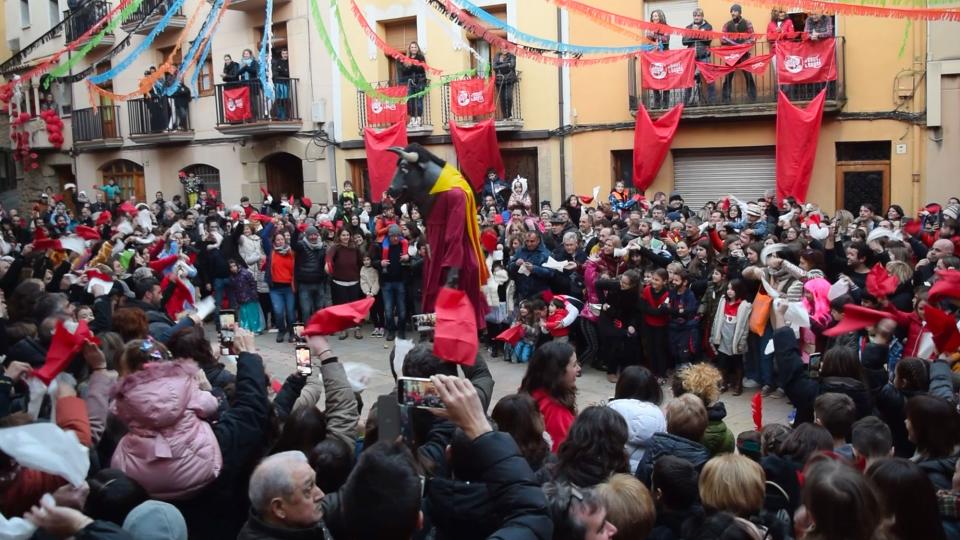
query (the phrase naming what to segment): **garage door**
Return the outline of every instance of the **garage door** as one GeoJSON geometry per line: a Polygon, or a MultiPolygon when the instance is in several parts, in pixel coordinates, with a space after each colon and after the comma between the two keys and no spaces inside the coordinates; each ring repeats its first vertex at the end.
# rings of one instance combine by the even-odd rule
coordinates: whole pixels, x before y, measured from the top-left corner
{"type": "Polygon", "coordinates": [[[674,189],[680,192],[690,209],[700,209],[708,201],[716,201],[729,194],[734,195],[743,201],[762,197],[765,190],[775,188],[775,147],[747,148],[695,150],[674,150],[674,189]]]}

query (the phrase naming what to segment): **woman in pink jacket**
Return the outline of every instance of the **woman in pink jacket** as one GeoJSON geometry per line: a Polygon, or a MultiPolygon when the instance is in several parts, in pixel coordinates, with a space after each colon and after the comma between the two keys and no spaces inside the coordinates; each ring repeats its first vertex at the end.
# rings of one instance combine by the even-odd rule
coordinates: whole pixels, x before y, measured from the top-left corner
{"type": "Polygon", "coordinates": [[[111,466],[121,470],[145,488],[152,499],[171,500],[187,498],[215,480],[220,473],[223,463],[220,447],[210,424],[204,420],[217,412],[217,399],[210,393],[201,389],[197,376],[199,369],[191,360],[173,360],[164,345],[152,340],[134,340],[127,344],[120,362],[120,378],[114,391],[112,410],[129,428],[113,454],[111,466]]]}

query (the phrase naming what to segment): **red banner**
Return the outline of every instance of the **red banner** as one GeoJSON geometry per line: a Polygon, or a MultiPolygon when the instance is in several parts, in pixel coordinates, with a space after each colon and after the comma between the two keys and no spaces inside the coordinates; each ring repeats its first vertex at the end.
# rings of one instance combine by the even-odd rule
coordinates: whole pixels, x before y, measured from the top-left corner
{"type": "Polygon", "coordinates": [[[666,90],[681,88],[688,88],[694,86],[695,59],[694,55],[695,50],[691,48],[682,50],[646,52],[641,53],[642,79],[642,85],[645,89],[666,90]]]}
{"type": "Polygon", "coordinates": [[[459,126],[451,119],[450,124],[450,131],[458,162],[458,168],[477,192],[482,190],[487,170],[493,168],[497,171],[499,178],[505,178],[505,171],[496,135],[496,131],[493,119],[488,119],[470,127],[459,126]]]}
{"type": "Polygon", "coordinates": [[[364,128],[364,138],[371,191],[368,198],[376,202],[380,201],[383,193],[389,186],[396,171],[398,156],[386,149],[392,146],[405,147],[408,143],[405,122],[399,122],[379,132],[370,127],[364,128]]]}
{"type": "Polygon", "coordinates": [[[815,83],[836,80],[837,74],[835,51],[835,38],[830,38],[821,40],[806,40],[797,42],[785,41],[778,42],[776,49],[778,84],[796,84],[815,83]]]}
{"type": "Polygon", "coordinates": [[[450,86],[450,99],[452,112],[456,116],[480,116],[494,113],[496,105],[494,99],[494,78],[474,78],[451,81],[450,86]]]}
{"type": "Polygon", "coordinates": [[[736,65],[735,68],[745,70],[757,75],[761,74],[766,71],[772,59],[772,54],[765,54],[767,55],[756,56],[748,59],[736,65]]]}
{"type": "Polygon", "coordinates": [[[734,71],[735,71],[736,67],[732,66],[711,64],[702,62],[697,62],[696,65],[700,72],[701,76],[708,85],[734,71]]]}
{"type": "Polygon", "coordinates": [[[225,120],[230,123],[241,122],[252,118],[252,114],[249,87],[245,85],[232,88],[224,88],[223,93],[223,107],[225,120]]]}
{"type": "Polygon", "coordinates": [[[782,91],[779,92],[777,109],[776,132],[776,188],[778,201],[792,195],[800,204],[805,202],[816,154],[826,90],[825,88],[810,102],[805,110],[799,108],[792,104],[782,91]]]}
{"type": "Polygon", "coordinates": [[[753,46],[753,43],[742,43],[744,44],[731,45],[716,47],[710,47],[710,51],[726,65],[729,66],[735,66],[741,59],[745,55],[750,51],[753,46]]]}
{"type": "MultiPolygon", "coordinates": [[[[391,124],[399,122],[406,123],[407,112],[407,108],[405,103],[401,101],[387,101],[383,100],[378,96],[365,94],[365,103],[367,119],[367,123],[375,125],[386,124],[391,124]]],[[[407,86],[395,86],[378,89],[380,93],[387,96],[401,98],[407,95],[407,86]]]]}
{"type": "Polygon", "coordinates": [[[642,193],[652,184],[668,152],[678,126],[683,109],[682,102],[674,107],[655,122],[652,121],[643,105],[639,105],[636,116],[634,145],[633,152],[633,180],[636,188],[642,193]]]}

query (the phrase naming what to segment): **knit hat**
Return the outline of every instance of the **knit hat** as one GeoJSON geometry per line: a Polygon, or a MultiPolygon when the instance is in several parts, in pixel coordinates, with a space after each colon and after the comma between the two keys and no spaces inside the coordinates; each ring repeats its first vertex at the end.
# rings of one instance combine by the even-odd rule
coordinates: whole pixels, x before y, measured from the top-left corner
{"type": "Polygon", "coordinates": [[[943,211],[943,217],[949,219],[957,220],[960,215],[960,205],[951,205],[946,207],[943,211]]]}
{"type": "Polygon", "coordinates": [[[399,226],[395,224],[391,224],[388,228],[388,236],[390,236],[401,235],[401,230],[399,226]]]}
{"type": "Polygon", "coordinates": [[[733,4],[730,9],[730,12],[736,11],[742,13],[742,8],[740,4],[733,4]]]}
{"type": "Polygon", "coordinates": [[[314,226],[310,226],[306,227],[304,233],[307,237],[308,236],[316,234],[319,234],[319,230],[314,226]]]}
{"type": "Polygon", "coordinates": [[[184,540],[188,538],[187,528],[184,518],[178,509],[169,503],[153,500],[149,500],[134,508],[127,516],[123,523],[123,529],[139,540],[184,540]]]}
{"type": "Polygon", "coordinates": [[[672,191],[671,194],[669,198],[669,202],[672,202],[676,200],[683,201],[683,198],[678,191],[672,191]]]}
{"type": "Polygon", "coordinates": [[[747,212],[746,210],[747,215],[755,217],[761,217],[762,213],[761,212],[760,207],[757,203],[753,202],[749,202],[747,205],[747,212]]]}

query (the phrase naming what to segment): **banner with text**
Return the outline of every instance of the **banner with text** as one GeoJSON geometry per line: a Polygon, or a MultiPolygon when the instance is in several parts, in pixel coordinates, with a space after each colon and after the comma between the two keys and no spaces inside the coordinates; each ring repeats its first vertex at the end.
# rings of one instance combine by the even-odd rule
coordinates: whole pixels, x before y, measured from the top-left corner
{"type": "Polygon", "coordinates": [[[695,49],[689,49],[648,52],[641,53],[642,83],[643,88],[657,90],[668,90],[682,88],[688,88],[694,86],[695,59],[695,49]]]}

